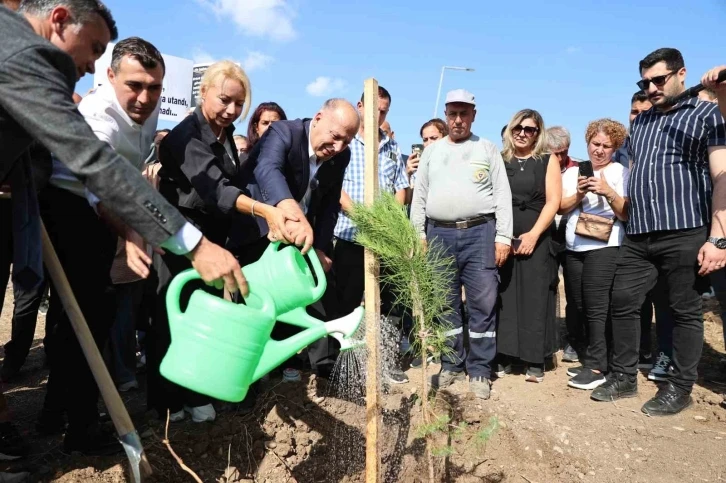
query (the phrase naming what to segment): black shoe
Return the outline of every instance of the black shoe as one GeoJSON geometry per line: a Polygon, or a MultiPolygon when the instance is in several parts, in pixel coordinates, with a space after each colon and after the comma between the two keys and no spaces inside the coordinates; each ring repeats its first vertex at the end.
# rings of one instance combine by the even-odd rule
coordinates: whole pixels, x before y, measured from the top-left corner
{"type": "Polygon", "coordinates": [[[670,382],[658,390],[656,396],[644,404],[641,411],[650,416],[655,416],[674,415],[689,407],[692,403],[691,395],[683,390],[675,387],[670,382]]]}
{"type": "Polygon", "coordinates": [[[124,451],[122,446],[114,433],[104,430],[99,425],[95,425],[84,431],[75,431],[69,430],[64,437],[63,446],[63,452],[69,454],[76,453],[80,453],[86,456],[103,456],[116,454],[124,451]]]}
{"type": "Polygon", "coordinates": [[[589,369],[585,369],[568,381],[568,386],[585,390],[592,390],[605,383],[606,379],[602,373],[596,373],[589,369]]]}
{"type": "Polygon", "coordinates": [[[28,448],[24,440],[12,423],[7,422],[5,423],[0,423],[0,461],[10,461],[19,459],[28,455],[28,448]]]}
{"type": "Polygon", "coordinates": [[[389,383],[394,384],[404,384],[409,382],[409,378],[404,372],[399,369],[393,369],[393,368],[388,371],[387,375],[387,379],[389,383]]]}
{"type": "Polygon", "coordinates": [[[606,382],[599,386],[591,394],[591,399],[604,402],[611,402],[622,398],[637,397],[637,377],[634,375],[629,375],[622,373],[616,373],[612,372],[606,378],[606,382]]]}
{"type": "Polygon", "coordinates": [[[642,354],[639,356],[638,369],[643,370],[652,370],[654,363],[652,354],[648,353],[649,354],[642,354]]]}
{"type": "Polygon", "coordinates": [[[567,375],[570,377],[575,377],[581,373],[584,369],[584,367],[582,366],[574,366],[576,367],[568,368],[567,371],[567,375]]]}
{"type": "Polygon", "coordinates": [[[502,378],[508,375],[512,374],[513,368],[512,370],[512,365],[513,364],[509,363],[505,365],[498,363],[496,365],[495,363],[495,368],[494,375],[498,378],[502,378]]]}
{"type": "Polygon", "coordinates": [[[63,412],[57,411],[51,411],[46,409],[42,409],[35,428],[37,433],[43,436],[54,436],[52,435],[62,434],[66,427],[65,419],[63,412]]]}
{"type": "Polygon", "coordinates": [[[563,362],[579,362],[579,357],[577,352],[569,343],[565,349],[564,348],[562,359],[563,362]]]}
{"type": "Polygon", "coordinates": [[[3,382],[8,383],[17,378],[20,372],[20,366],[13,364],[8,363],[7,359],[3,362],[3,366],[0,370],[0,378],[3,382]]]}

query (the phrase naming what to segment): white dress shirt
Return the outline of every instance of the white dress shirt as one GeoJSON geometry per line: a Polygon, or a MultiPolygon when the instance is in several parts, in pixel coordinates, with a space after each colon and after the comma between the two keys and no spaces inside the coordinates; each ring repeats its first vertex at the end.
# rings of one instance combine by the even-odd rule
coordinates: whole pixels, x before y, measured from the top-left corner
{"type": "MultiPolygon", "coordinates": [[[[141,172],[150,151],[157,127],[159,112],[158,106],[154,113],[141,125],[132,120],[119,103],[111,85],[103,85],[84,98],[77,107],[98,138],[107,143],[141,172]]],[[[90,204],[95,208],[99,201],[61,162],[54,157],[52,174],[50,184],[87,198],[90,204]]],[[[184,254],[190,252],[199,242],[202,236],[201,232],[188,222],[173,236],[161,245],[176,254],[184,254]]]]}

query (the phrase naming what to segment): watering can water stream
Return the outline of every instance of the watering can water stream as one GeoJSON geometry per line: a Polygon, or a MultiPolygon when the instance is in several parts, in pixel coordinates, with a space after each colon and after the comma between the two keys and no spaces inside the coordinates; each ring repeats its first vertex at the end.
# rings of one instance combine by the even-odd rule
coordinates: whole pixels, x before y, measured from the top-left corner
{"type": "Polygon", "coordinates": [[[185,312],[180,311],[180,298],[182,289],[188,282],[201,278],[193,268],[176,276],[168,288],[166,301],[172,341],[159,370],[164,377],[182,386],[224,401],[238,402],[244,398],[250,385],[308,345],[328,335],[335,337],[341,344],[341,352],[363,345],[351,339],[363,319],[363,307],[346,316],[329,322],[323,322],[307,314],[305,308],[321,298],[326,288],[326,277],[317,256],[302,255],[300,251],[291,246],[281,247],[279,242],[271,244],[258,261],[242,269],[250,287],[250,293],[243,304],[233,303],[199,289],[193,292],[185,312]],[[269,337],[277,320],[305,329],[285,340],[275,341],[269,337]]]}

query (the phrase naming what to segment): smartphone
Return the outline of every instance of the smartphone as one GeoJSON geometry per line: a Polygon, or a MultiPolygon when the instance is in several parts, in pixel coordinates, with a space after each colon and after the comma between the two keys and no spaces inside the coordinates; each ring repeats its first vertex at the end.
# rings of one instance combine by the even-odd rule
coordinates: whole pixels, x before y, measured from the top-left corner
{"type": "Polygon", "coordinates": [[[422,144],[413,144],[411,147],[412,154],[413,153],[417,154],[420,156],[422,153],[424,149],[424,145],[422,144]]]}
{"type": "Polygon", "coordinates": [[[521,244],[522,240],[518,238],[512,238],[511,243],[512,248],[516,251],[518,250],[521,244]]]}
{"type": "Polygon", "coordinates": [[[594,177],[594,172],[591,161],[581,161],[578,163],[579,167],[579,175],[587,177],[587,178],[594,177]]]}

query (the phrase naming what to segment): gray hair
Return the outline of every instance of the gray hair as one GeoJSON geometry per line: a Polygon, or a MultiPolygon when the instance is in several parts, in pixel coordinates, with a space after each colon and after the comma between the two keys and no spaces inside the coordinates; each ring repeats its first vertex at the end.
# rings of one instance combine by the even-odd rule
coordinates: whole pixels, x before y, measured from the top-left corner
{"type": "Polygon", "coordinates": [[[569,148],[571,141],[570,133],[567,129],[561,126],[554,126],[546,129],[546,137],[548,146],[550,150],[560,150],[569,148]]]}
{"type": "Polygon", "coordinates": [[[108,8],[100,0],[22,0],[17,12],[37,17],[41,17],[48,16],[56,8],[62,6],[68,8],[72,15],[73,25],[84,25],[94,21],[96,15],[100,16],[104,21],[110,32],[112,42],[118,38],[118,32],[115,21],[112,16],[108,8]]]}

